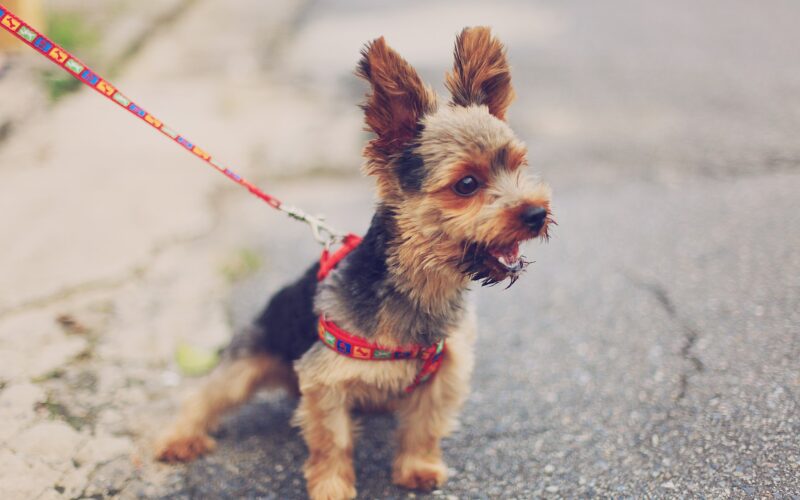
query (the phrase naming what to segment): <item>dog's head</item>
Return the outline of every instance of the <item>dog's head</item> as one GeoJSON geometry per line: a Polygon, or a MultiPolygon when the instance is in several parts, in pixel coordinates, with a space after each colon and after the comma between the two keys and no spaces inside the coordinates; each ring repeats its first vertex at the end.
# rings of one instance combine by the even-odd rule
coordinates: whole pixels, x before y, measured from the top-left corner
{"type": "Polygon", "coordinates": [[[372,85],[363,108],[367,125],[376,135],[365,148],[366,172],[377,177],[379,197],[394,212],[401,242],[427,246],[424,265],[448,266],[486,284],[493,284],[510,278],[512,284],[527,264],[519,251],[520,242],[535,238],[547,238],[549,225],[553,223],[550,210],[550,188],[527,175],[527,149],[506,123],[506,112],[514,97],[505,49],[486,27],[466,28],[456,39],[454,68],[446,76],[446,85],[452,96],[447,104],[439,106],[435,93],[423,83],[415,70],[380,38],[368,44],[356,72],[372,85]]]}

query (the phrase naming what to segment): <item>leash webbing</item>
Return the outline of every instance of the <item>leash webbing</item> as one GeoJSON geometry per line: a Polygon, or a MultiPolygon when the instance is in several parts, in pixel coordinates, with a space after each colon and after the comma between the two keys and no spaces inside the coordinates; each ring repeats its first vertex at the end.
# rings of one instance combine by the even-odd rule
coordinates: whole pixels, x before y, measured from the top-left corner
{"type": "Polygon", "coordinates": [[[284,204],[276,198],[264,192],[256,186],[219,162],[208,153],[182,135],[167,126],[160,120],[138,105],[82,62],[67,51],[36,30],[0,3],[0,26],[82,83],[128,111],[133,115],[238,184],[246,188],[253,194],[272,207],[285,213],[295,219],[309,224],[316,240],[327,246],[341,239],[343,235],[326,224],[321,217],[312,216],[295,207],[284,204]]]}

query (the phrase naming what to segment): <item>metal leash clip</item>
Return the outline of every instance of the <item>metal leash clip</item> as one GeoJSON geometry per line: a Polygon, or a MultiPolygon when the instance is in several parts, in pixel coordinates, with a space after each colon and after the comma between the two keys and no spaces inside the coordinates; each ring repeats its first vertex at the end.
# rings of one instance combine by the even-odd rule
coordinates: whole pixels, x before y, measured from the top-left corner
{"type": "Polygon", "coordinates": [[[293,219],[307,223],[311,229],[315,240],[327,249],[344,239],[344,235],[331,227],[324,222],[324,217],[320,216],[311,216],[300,209],[293,206],[281,204],[279,210],[284,212],[293,219]]]}

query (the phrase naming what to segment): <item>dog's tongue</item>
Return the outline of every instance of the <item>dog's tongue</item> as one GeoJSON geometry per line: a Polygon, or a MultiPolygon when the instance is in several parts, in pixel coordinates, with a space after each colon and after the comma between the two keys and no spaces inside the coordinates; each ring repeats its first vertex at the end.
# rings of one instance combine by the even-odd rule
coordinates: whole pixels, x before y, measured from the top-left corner
{"type": "Polygon", "coordinates": [[[519,244],[517,243],[509,246],[490,250],[490,254],[500,262],[501,264],[510,269],[514,269],[520,265],[519,244]]]}

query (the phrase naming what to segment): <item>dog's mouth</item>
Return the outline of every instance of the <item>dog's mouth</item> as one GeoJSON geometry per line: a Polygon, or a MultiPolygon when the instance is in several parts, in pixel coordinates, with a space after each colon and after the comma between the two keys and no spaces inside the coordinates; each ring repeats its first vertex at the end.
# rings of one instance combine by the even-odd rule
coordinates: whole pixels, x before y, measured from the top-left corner
{"type": "Polygon", "coordinates": [[[487,250],[488,255],[492,258],[509,273],[520,273],[527,264],[520,254],[520,246],[519,241],[508,246],[491,248],[487,250]]]}
{"type": "Polygon", "coordinates": [[[488,246],[484,244],[472,243],[465,244],[464,254],[459,264],[462,271],[469,276],[471,280],[481,282],[482,286],[491,286],[508,279],[510,280],[509,287],[515,283],[529,263],[520,252],[520,241],[509,244],[493,246],[488,246]]]}

